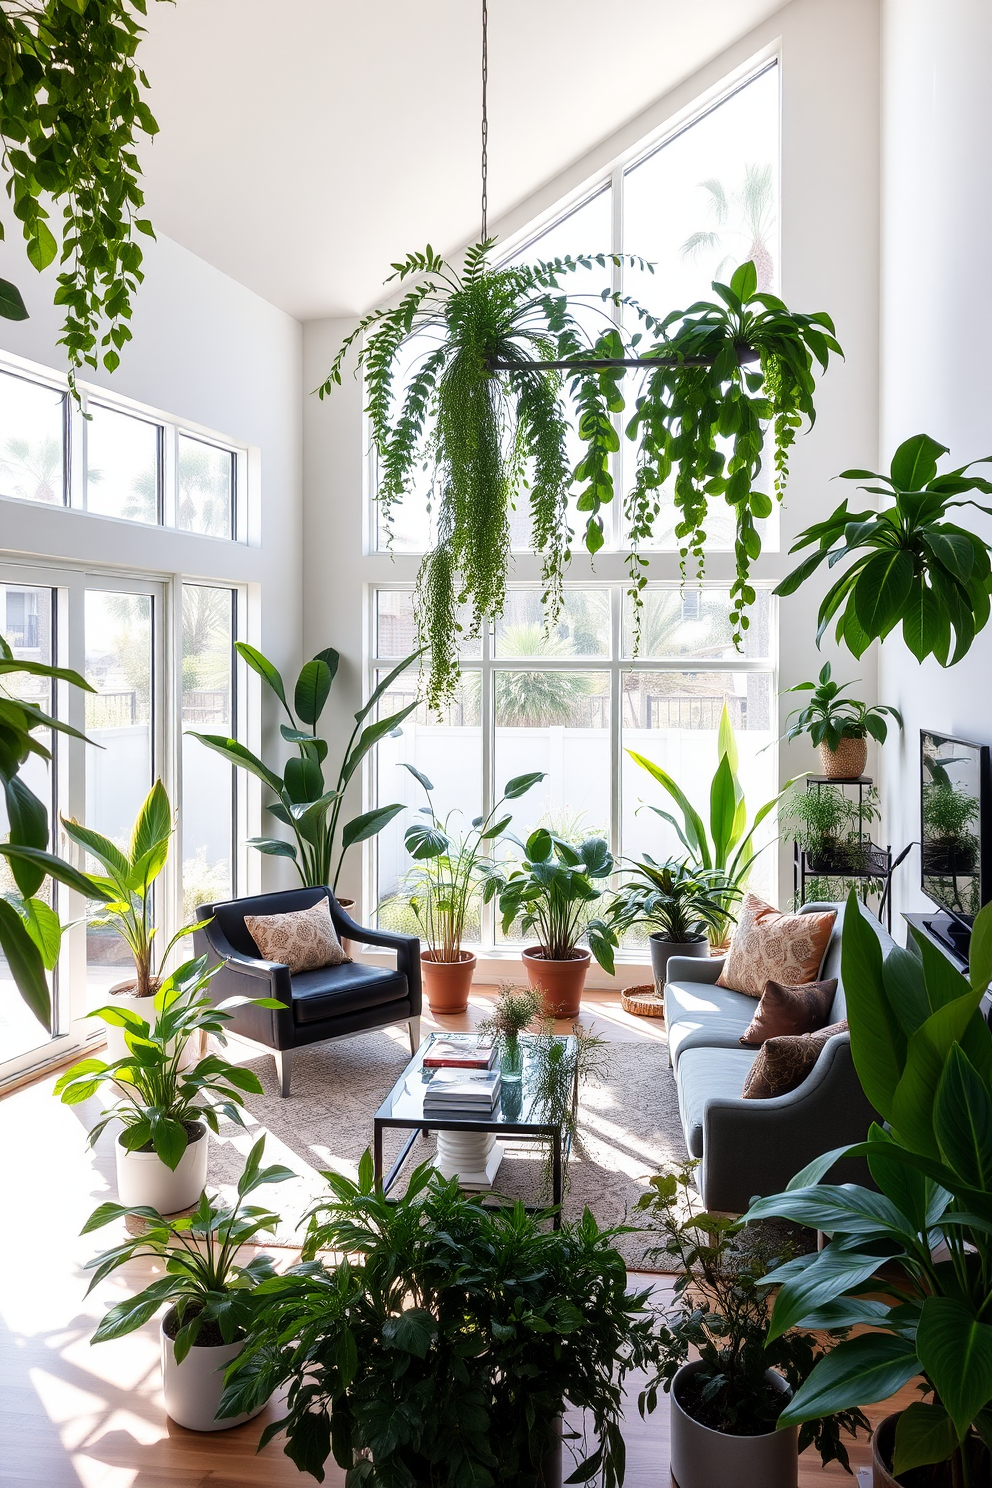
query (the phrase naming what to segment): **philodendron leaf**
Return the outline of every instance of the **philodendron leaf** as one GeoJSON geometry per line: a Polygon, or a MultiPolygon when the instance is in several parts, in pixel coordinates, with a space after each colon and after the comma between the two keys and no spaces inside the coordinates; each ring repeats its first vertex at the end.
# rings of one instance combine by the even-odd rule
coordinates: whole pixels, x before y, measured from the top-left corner
{"type": "Polygon", "coordinates": [[[893,1463],[893,1473],[898,1477],[916,1467],[947,1461],[958,1445],[958,1433],[946,1410],[941,1405],[914,1401],[899,1416],[896,1427],[893,1463]]]}
{"type": "Polygon", "coordinates": [[[779,1426],[794,1425],[841,1410],[864,1406],[889,1397],[920,1372],[920,1361],[912,1344],[902,1338],[882,1333],[868,1333],[840,1343],[821,1358],[779,1418],[779,1426]]]}
{"type": "Polygon", "coordinates": [[[890,467],[891,482],[897,491],[919,491],[936,477],[939,456],[949,453],[949,449],[925,434],[919,434],[908,439],[898,446],[893,456],[890,467]]]}

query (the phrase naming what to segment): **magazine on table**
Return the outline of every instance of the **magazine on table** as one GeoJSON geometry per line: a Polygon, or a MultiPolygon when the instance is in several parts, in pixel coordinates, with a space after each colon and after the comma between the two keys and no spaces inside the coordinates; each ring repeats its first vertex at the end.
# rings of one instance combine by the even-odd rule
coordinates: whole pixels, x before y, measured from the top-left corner
{"type": "Polygon", "coordinates": [[[458,1068],[488,1070],[492,1068],[498,1056],[498,1048],[491,1039],[483,1039],[473,1035],[449,1035],[432,1042],[422,1061],[424,1068],[458,1068]]]}

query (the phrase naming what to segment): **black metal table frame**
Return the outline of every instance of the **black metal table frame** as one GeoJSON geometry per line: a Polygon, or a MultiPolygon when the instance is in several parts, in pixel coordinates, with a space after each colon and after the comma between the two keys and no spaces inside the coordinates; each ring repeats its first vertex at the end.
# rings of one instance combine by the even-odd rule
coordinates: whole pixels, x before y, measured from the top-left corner
{"type": "MultiPolygon", "coordinates": [[[[475,1132],[481,1134],[489,1133],[515,1140],[552,1140],[552,1205],[554,1209],[553,1228],[560,1229],[564,1176],[564,1161],[570,1150],[571,1136],[565,1133],[560,1124],[545,1122],[499,1122],[492,1120],[423,1118],[382,1116],[377,1111],[373,1123],[373,1147],[374,1177],[376,1186],[386,1197],[396,1182],[405,1163],[417,1141],[418,1133],[425,1140],[430,1131],[475,1132]],[[386,1128],[410,1130],[411,1134],[392,1166],[388,1175],[383,1179],[383,1132],[386,1128]]],[[[578,1071],[576,1067],[573,1080],[572,1105],[574,1114],[577,1109],[578,1095],[578,1071]]],[[[404,1081],[412,1069],[422,1061],[423,1047],[400,1078],[404,1081]]],[[[541,1212],[536,1206],[526,1206],[529,1212],[541,1212]]]]}

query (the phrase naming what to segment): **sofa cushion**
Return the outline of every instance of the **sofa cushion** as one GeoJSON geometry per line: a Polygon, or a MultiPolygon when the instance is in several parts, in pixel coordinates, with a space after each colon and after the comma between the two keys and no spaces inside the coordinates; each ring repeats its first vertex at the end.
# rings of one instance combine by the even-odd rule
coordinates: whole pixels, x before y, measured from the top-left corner
{"type": "Polygon", "coordinates": [[[665,1022],[670,1030],[676,1022],[688,1019],[700,1024],[717,1017],[735,1020],[739,1023],[738,1033],[743,1032],[753,1016],[755,1008],[754,1000],[746,995],[714,985],[684,981],[667,983],[665,989],[665,1022]]]}
{"type": "Polygon", "coordinates": [[[837,915],[833,909],[819,913],[785,914],[749,892],[744,899],[718,984],[759,999],[769,979],[792,987],[818,978],[837,915]]]}
{"type": "Polygon", "coordinates": [[[393,969],[370,966],[362,963],[352,962],[337,966],[328,966],[294,975],[291,979],[294,1019],[299,1024],[311,1024],[352,1012],[400,1000],[409,996],[406,977],[393,969]]]}
{"type": "Polygon", "coordinates": [[[670,1062],[675,1065],[687,1049],[702,1047],[740,1049],[741,1018],[716,1015],[705,1019],[682,1018],[668,1028],[668,1042],[670,1062]]]}
{"type": "Polygon", "coordinates": [[[833,1037],[848,1032],[847,1022],[839,1022],[809,1033],[771,1038],[762,1045],[754,1062],[746,1077],[742,1092],[745,1099],[767,1099],[788,1093],[798,1088],[812,1072],[826,1043],[833,1037]]]}
{"type": "Polygon", "coordinates": [[[706,1106],[714,1098],[740,1099],[744,1083],[757,1056],[757,1050],[700,1048],[685,1048],[678,1065],[677,1085],[680,1111],[685,1138],[690,1156],[700,1159],[703,1155],[703,1123],[706,1106]]]}
{"type": "Polygon", "coordinates": [[[826,1025],[838,986],[836,978],[789,987],[771,980],[767,983],[751,1023],[739,1039],[742,1045],[752,1047],[759,1046],[771,1038],[810,1033],[826,1025]]]}

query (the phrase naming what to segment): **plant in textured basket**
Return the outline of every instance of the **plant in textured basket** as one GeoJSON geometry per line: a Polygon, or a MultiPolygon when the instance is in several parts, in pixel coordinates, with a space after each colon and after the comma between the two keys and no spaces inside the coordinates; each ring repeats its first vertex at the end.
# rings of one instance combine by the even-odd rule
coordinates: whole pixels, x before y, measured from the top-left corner
{"type": "Polygon", "coordinates": [[[352,1488],[398,1488],[415,1484],[471,1488],[536,1488],[544,1459],[559,1445],[559,1420],[567,1405],[586,1413],[594,1441],[577,1470],[585,1482],[600,1473],[604,1488],[615,1488],[623,1482],[622,1384],[630,1370],[647,1364],[653,1347],[646,1292],[630,1293],[623,1259],[589,1213],[550,1232],[542,1215],[527,1215],[522,1204],[491,1209],[425,1164],[414,1170],[404,1196],[393,1202],[376,1188],[368,1152],[359,1165],[358,1182],[326,1172],[332,1195],[314,1205],[304,1253],[308,1260],[257,1288],[261,1308],[242,1354],[230,1370],[221,1412],[229,1417],[254,1408],[283,1383],[289,1386],[286,1414],[264,1430],[262,1444],[284,1433],[286,1453],[297,1466],[322,1481],[329,1456],[345,1470],[352,1488]],[[350,1258],[331,1265],[329,1250],[350,1258]]]}
{"type": "MultiPolygon", "coordinates": [[[[656,1408],[659,1387],[668,1394],[691,1354],[697,1353],[702,1367],[678,1382],[680,1405],[696,1420],[711,1429],[734,1436],[751,1436],[772,1430],[790,1398],[822,1359],[829,1363],[831,1353],[814,1333],[787,1329],[770,1342],[768,1298],[770,1269],[789,1260],[789,1254],[773,1256],[769,1242],[755,1231],[748,1237],[744,1222],[700,1211],[694,1196],[693,1176],[696,1160],[650,1180],[650,1189],[636,1205],[657,1243],[648,1252],[648,1260],[664,1260],[666,1272],[674,1269],[674,1299],[659,1329],[659,1369],[638,1400],[642,1413],[656,1408]],[[768,1387],[767,1369],[776,1368],[790,1385],[789,1393],[768,1387]]],[[[820,1411],[804,1420],[799,1437],[799,1452],[814,1444],[824,1465],[836,1460],[850,1473],[849,1457],[840,1431],[855,1437],[859,1429],[870,1432],[870,1423],[855,1405],[820,1411]]],[[[805,1255],[795,1261],[797,1269],[812,1259],[805,1255]]],[[[822,1326],[814,1318],[809,1327],[822,1326]]]]}
{"type": "MultiPolygon", "coordinates": [[[[150,222],[138,215],[143,204],[135,146],[137,133],[153,136],[159,128],[139,92],[148,83],[135,58],[143,29],[135,17],[146,15],[146,0],[20,0],[0,6],[0,54],[4,79],[0,93],[0,158],[8,176],[7,191],[22,227],[30,263],[40,272],[54,261],[60,246],[48,223],[47,201],[62,203],[61,264],[55,303],[67,308],[61,343],[66,347],[71,377],[82,364],[116,370],[121,349],[130,338],[131,299],[143,277],[141,252],[133,233],[154,236],[150,222]]],[[[0,315],[21,320],[28,314],[14,286],[0,280],[0,315]]]]}
{"type": "Polygon", "coordinates": [[[263,837],[248,839],[248,844],[264,854],[292,858],[303,885],[336,888],[347,849],[376,836],[404,808],[401,803],[380,806],[340,824],[344,793],[369,751],[387,734],[394,733],[418,705],[416,700],[390,716],[365,723],[397,678],[417,659],[418,652],[406,658],[379,683],[358,713],[333,787],[328,789],[322,768],[329,752],[327,741],[319,736],[316,728],[329,697],[340,659],[339,652],[327,647],[304,665],[296,682],[293,697],[295,711],[290,707],[283,678],[273,663],[251,645],[238,641],[235,648],[244,661],[261,677],[283,707],[290,723],[279,726],[283,739],[297,746],[299,756],[286,763],[281,776],[236,739],[187,731],[237,767],[247,769],[279,797],[266,808],[279,821],[292,828],[296,845],[283,839],[263,837]]]}
{"type": "Polygon", "coordinates": [[[811,692],[812,696],[806,705],[789,714],[786,737],[791,741],[808,734],[815,747],[825,744],[835,752],[844,738],[863,739],[869,734],[880,743],[885,743],[888,727],[884,715],[889,714],[902,728],[902,719],[898,710],[887,705],[867,705],[863,702],[841,696],[851,684],[838,684],[831,677],[831,663],[826,662],[820,672],[818,682],[801,682],[786,690],[790,692],[811,692]]]}
{"type": "Polygon", "coordinates": [[[639,469],[627,511],[632,540],[631,592],[638,600],[646,578],[637,546],[649,538],[660,509],[660,487],[677,464],[675,494],[683,552],[702,558],[707,500],[720,495],[735,509],[737,572],[732,591],[735,638],[739,642],[754,591],[747,581],[750,562],[761,552],[754,518],[771,513],[771,497],[755,489],[767,425],[773,429],[777,493],[785,483],[788,450],[803,417],[813,420],[813,361],[825,368],[831,352],[840,352],[829,316],[792,314],[778,298],[757,292],[754,265],[744,264],[728,286],[714,284],[716,298],[658,320],[627,297],[602,291],[603,333],[590,337],[573,312],[582,295],[561,290],[562,277],[593,265],[652,267],[628,255],[577,255],[531,265],[492,266],[490,240],[469,248],[460,274],[429,248],[395,265],[394,279],[423,276],[395,307],[367,315],[342,346],[318,394],[325,397],[340,382],[347,351],[364,336],[357,360],[365,373],[372,437],[380,465],[378,496],[386,523],[423,463],[433,464],[438,540],[419,571],[416,606],[420,638],[429,653],[428,702],[436,708],[453,695],[458,676],[459,605],[469,605],[471,632],[502,614],[510,546],[509,511],[528,487],[534,549],[542,556],[546,624],[553,625],[562,605],[562,573],[572,546],[566,503],[575,481],[590,554],[604,545],[603,510],[614,498],[613,457],[620,445],[615,421],[625,408],[621,359],[635,353],[647,362],[627,434],[639,444],[639,469]],[[398,406],[394,410],[394,382],[401,354],[415,335],[425,346],[398,406]],[[573,472],[568,455],[566,388],[577,414],[576,431],[587,448],[573,472]],[[656,339],[642,347],[643,329],[626,338],[615,320],[626,306],[656,339]],[[566,368],[525,366],[535,361],[566,362],[566,368]],[[729,456],[715,441],[730,440],[729,456]]]}
{"type": "Polygon", "coordinates": [[[854,560],[820,604],[818,642],[836,615],[835,636],[859,659],[874,639],[884,640],[901,622],[904,642],[919,661],[932,654],[943,667],[957,663],[989,620],[992,567],[988,544],[975,533],[946,519],[951,508],[970,506],[992,515],[967,493],[992,494],[992,482],[969,473],[973,465],[992,461],[991,455],[938,476],[937,461],[949,449],[922,433],[902,443],[894,453],[888,476],[856,468],[842,473],[841,479],[875,482],[860,488],[893,502],[882,510],[849,511],[847,497],[828,518],[803,531],[791,551],[817,546],[773,592],[784,597],[795,592],[825,560],[831,568],[853,556],[854,560]]]}

